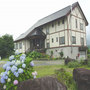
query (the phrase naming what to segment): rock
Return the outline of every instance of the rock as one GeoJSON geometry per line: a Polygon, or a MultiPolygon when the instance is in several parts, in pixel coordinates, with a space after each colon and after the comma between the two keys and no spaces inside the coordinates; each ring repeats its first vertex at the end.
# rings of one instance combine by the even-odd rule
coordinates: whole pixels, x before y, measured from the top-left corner
{"type": "Polygon", "coordinates": [[[78,69],[74,69],[73,72],[73,77],[77,84],[78,90],[90,90],[90,70],[82,68],[76,68],[78,69]]]}
{"type": "Polygon", "coordinates": [[[75,61],[75,60],[68,57],[65,59],[65,64],[66,66],[69,62],[74,61],[75,61]]]}
{"type": "Polygon", "coordinates": [[[16,90],[67,90],[66,86],[59,82],[56,78],[50,77],[42,77],[44,78],[39,78],[31,80],[24,81],[22,82],[18,85],[18,89],[16,90]]]}

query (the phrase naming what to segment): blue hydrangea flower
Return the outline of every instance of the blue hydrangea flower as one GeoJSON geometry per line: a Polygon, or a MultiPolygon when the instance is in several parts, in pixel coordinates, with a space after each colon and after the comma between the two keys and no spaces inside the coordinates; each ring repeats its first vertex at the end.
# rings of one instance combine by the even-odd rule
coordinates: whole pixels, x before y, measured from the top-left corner
{"type": "Polygon", "coordinates": [[[9,58],[10,61],[14,59],[14,55],[11,55],[9,58]]]}
{"type": "Polygon", "coordinates": [[[21,62],[22,61],[18,60],[15,62],[15,66],[17,66],[21,64],[21,62]]]}
{"type": "Polygon", "coordinates": [[[7,68],[7,64],[4,64],[3,67],[3,69],[6,69],[7,68]]]}
{"type": "Polygon", "coordinates": [[[25,68],[26,66],[26,64],[22,64],[22,68],[25,68]]]}
{"type": "Polygon", "coordinates": [[[18,77],[19,75],[19,73],[18,72],[14,72],[15,77],[18,77]]]}
{"type": "Polygon", "coordinates": [[[13,74],[17,69],[17,67],[16,66],[12,66],[11,70],[13,74]]]}
{"type": "Polygon", "coordinates": [[[5,82],[5,80],[2,76],[0,81],[3,85],[5,82]]]}
{"type": "Polygon", "coordinates": [[[23,69],[21,68],[19,68],[18,71],[18,73],[23,73],[23,69]]]}
{"type": "Polygon", "coordinates": [[[12,70],[11,69],[11,67],[9,66],[7,66],[6,71],[12,70]]]}
{"type": "Polygon", "coordinates": [[[11,62],[9,61],[8,60],[6,64],[9,66],[11,65],[11,62]]]}
{"type": "Polygon", "coordinates": [[[20,57],[21,62],[23,59],[24,61],[26,57],[23,55],[21,56],[20,57]]]}
{"type": "Polygon", "coordinates": [[[17,49],[15,52],[15,55],[19,55],[20,53],[17,49]]]}
{"type": "Polygon", "coordinates": [[[6,74],[5,79],[8,79],[8,76],[6,74]]]}
{"type": "Polygon", "coordinates": [[[34,67],[32,66],[34,66],[34,62],[32,61],[30,62],[30,66],[34,67]]]}

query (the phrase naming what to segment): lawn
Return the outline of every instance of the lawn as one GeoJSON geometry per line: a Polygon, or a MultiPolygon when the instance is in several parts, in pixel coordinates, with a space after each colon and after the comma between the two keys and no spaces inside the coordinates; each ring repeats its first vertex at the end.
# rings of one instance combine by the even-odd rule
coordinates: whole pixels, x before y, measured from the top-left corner
{"type": "Polygon", "coordinates": [[[3,58],[5,59],[1,59],[0,61],[8,61],[8,58],[3,58]]]}
{"type": "MultiPolygon", "coordinates": [[[[36,66],[35,65],[34,70],[38,72],[37,78],[43,77],[46,76],[51,76],[55,74],[55,70],[57,70],[61,68],[67,69],[65,70],[71,73],[73,72],[73,68],[68,68],[67,66],[63,65],[49,65],[47,66],[36,66]]],[[[81,68],[85,68],[90,70],[90,67],[84,66],[80,67],[81,68]]],[[[3,70],[4,69],[0,67],[0,74],[3,70]]]]}
{"type": "MultiPolygon", "coordinates": [[[[68,68],[67,66],[63,65],[50,65],[48,66],[35,66],[34,69],[35,70],[38,72],[37,78],[43,77],[46,76],[51,76],[55,74],[55,70],[57,70],[61,68],[64,68],[66,71],[71,73],[72,75],[73,71],[74,68],[68,68]]],[[[90,70],[90,67],[84,66],[80,67],[81,68],[85,68],[90,70]]]]}
{"type": "Polygon", "coordinates": [[[63,65],[50,65],[46,66],[35,66],[34,69],[35,70],[38,72],[37,78],[38,78],[46,76],[51,76],[55,74],[55,70],[57,70],[61,68],[65,68],[66,70],[67,71],[72,73],[73,69],[74,68],[67,68],[67,66],[63,65]]]}

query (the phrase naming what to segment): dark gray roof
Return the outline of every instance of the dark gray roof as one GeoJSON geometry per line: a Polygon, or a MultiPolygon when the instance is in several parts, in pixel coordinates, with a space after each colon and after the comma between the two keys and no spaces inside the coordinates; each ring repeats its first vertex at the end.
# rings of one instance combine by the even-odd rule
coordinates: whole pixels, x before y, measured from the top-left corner
{"type": "MultiPolygon", "coordinates": [[[[66,7],[48,16],[41,19],[30,28],[24,33],[19,36],[15,41],[17,41],[25,38],[31,31],[40,26],[48,23],[60,18],[65,16],[70,12],[71,8],[70,4],[69,6],[66,7]]],[[[76,3],[72,4],[72,8],[76,6],[78,3],[77,1],[76,3]]]]}

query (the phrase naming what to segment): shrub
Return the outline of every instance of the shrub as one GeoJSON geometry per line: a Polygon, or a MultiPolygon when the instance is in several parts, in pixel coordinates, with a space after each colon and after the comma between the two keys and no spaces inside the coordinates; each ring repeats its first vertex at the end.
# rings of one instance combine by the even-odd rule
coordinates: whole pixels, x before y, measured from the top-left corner
{"type": "Polygon", "coordinates": [[[42,56],[42,54],[38,52],[34,51],[32,53],[31,51],[28,55],[28,57],[32,58],[33,59],[41,58],[42,56]]]}
{"type": "Polygon", "coordinates": [[[90,67],[90,61],[88,61],[88,67],[90,67]]]}
{"type": "Polygon", "coordinates": [[[73,79],[72,75],[68,72],[66,72],[66,70],[62,68],[59,70],[55,71],[57,79],[61,82],[65,84],[67,86],[68,90],[77,90],[77,87],[75,81],[73,79]]]}
{"type": "Polygon", "coordinates": [[[90,54],[88,54],[87,57],[90,58],[90,54]]]}
{"type": "Polygon", "coordinates": [[[72,61],[68,63],[68,67],[71,68],[76,68],[80,66],[80,64],[76,61],[72,61]]]}
{"type": "Polygon", "coordinates": [[[32,60],[32,58],[26,58],[26,55],[24,54],[19,54],[18,52],[14,53],[17,55],[13,55],[9,57],[10,62],[9,60],[4,66],[3,64],[3,67],[5,71],[1,73],[1,80],[0,81],[2,84],[3,89],[10,90],[16,90],[17,86],[18,83],[28,79],[32,79],[34,77],[35,78],[37,73],[36,72],[32,72],[34,71],[33,68],[34,64],[32,60]]]}
{"type": "Polygon", "coordinates": [[[65,55],[64,54],[62,51],[59,53],[61,58],[65,55]]]}

